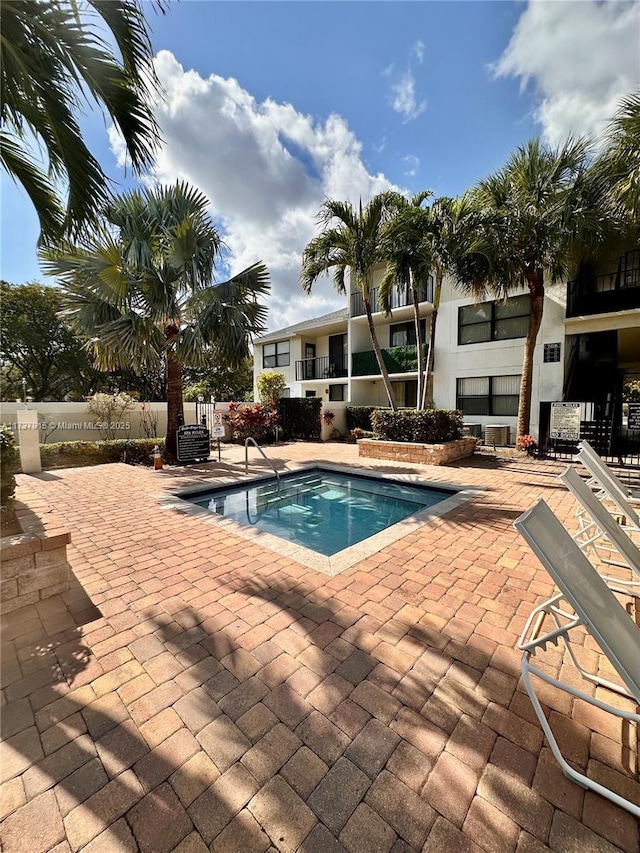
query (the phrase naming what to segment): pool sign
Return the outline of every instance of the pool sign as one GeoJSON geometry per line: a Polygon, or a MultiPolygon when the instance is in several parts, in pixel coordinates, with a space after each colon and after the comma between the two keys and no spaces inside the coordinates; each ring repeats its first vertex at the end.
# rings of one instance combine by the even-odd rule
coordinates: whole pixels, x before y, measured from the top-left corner
{"type": "Polygon", "coordinates": [[[216,426],[223,426],[223,410],[214,410],[212,414],[212,423],[216,426]]]}
{"type": "Polygon", "coordinates": [[[628,422],[627,426],[629,430],[640,430],[640,403],[632,402],[628,404],[628,422]]]}
{"type": "Polygon", "coordinates": [[[190,462],[200,459],[208,459],[210,451],[210,434],[206,426],[198,425],[183,425],[178,428],[177,433],[177,457],[179,462],[190,462]]]}
{"type": "Polygon", "coordinates": [[[559,439],[569,441],[578,441],[580,436],[580,403],[560,402],[555,402],[551,404],[550,430],[549,434],[551,439],[559,439]]]}
{"type": "Polygon", "coordinates": [[[221,439],[225,437],[225,427],[222,425],[218,425],[214,424],[212,430],[212,437],[217,440],[221,439]]]}

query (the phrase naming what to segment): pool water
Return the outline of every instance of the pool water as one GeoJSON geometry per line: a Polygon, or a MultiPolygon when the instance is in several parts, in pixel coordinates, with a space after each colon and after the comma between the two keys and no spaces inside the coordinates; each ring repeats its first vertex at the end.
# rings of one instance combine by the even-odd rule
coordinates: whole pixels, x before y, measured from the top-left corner
{"type": "Polygon", "coordinates": [[[319,469],[281,476],[279,486],[276,478],[240,487],[218,489],[183,496],[185,500],[225,517],[313,550],[328,557],[375,534],[424,509],[451,497],[452,491],[411,485],[319,469]]]}

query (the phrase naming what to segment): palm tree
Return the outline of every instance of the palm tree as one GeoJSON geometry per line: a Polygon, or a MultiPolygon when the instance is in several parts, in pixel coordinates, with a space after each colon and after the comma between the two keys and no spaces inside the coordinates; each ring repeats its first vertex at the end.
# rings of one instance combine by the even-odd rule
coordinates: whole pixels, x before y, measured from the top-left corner
{"type": "Polygon", "coordinates": [[[600,183],[602,190],[608,193],[617,213],[628,217],[637,223],[640,216],[640,91],[629,95],[622,101],[608,128],[606,139],[608,145],[592,165],[592,174],[600,183]]]}
{"type": "Polygon", "coordinates": [[[301,277],[302,288],[308,295],[318,277],[334,268],[333,281],[337,293],[346,294],[345,273],[349,269],[351,279],[362,294],[370,337],[391,409],[397,410],[395,397],[374,327],[371,304],[371,290],[374,268],[384,260],[380,247],[382,227],[388,216],[387,194],[376,195],[363,209],[361,200],[357,212],[349,201],[327,200],[322,207],[317,220],[325,227],[322,233],[312,239],[303,251],[301,277]]]}
{"type": "Polygon", "coordinates": [[[132,167],[137,172],[150,164],[159,135],[149,96],[160,88],[152,66],[153,54],[141,5],[137,0],[110,2],[88,0],[88,10],[80,16],[76,0],[3,0],[0,22],[2,65],[0,80],[0,155],[5,171],[24,188],[38,214],[43,242],[55,239],[63,233],[74,233],[84,223],[94,219],[108,197],[107,178],[84,142],[78,119],[81,102],[92,99],[108,113],[125,142],[132,167]],[[67,185],[67,199],[60,197],[60,183],[67,185]]]}
{"type": "Polygon", "coordinates": [[[501,170],[477,185],[470,199],[476,209],[472,225],[459,236],[466,250],[456,261],[456,277],[460,288],[480,298],[488,291],[500,299],[523,287],[528,288],[531,300],[531,310],[524,350],[517,425],[517,438],[529,433],[532,386],[533,354],[543,314],[545,283],[566,280],[576,244],[585,232],[595,233],[602,225],[597,213],[585,207],[585,199],[582,193],[582,179],[586,171],[587,145],[585,141],[570,140],[558,149],[551,149],[534,139],[516,151],[501,170]]]}
{"type": "Polygon", "coordinates": [[[168,425],[165,450],[170,459],[176,456],[176,431],[183,421],[182,366],[204,364],[210,344],[234,367],[249,355],[249,339],[265,330],[266,307],[256,300],[269,292],[269,275],[264,265],[258,262],[224,283],[212,284],[214,261],[221,248],[221,240],[207,211],[209,200],[197,190],[181,182],[173,186],[133,191],[116,198],[105,211],[105,227],[93,232],[83,244],[42,251],[47,273],[57,275],[63,288],[66,314],[76,332],[84,337],[99,369],[105,370],[132,367],[138,372],[166,364],[168,425]]]}
{"type": "Polygon", "coordinates": [[[432,262],[431,268],[435,278],[433,305],[430,320],[429,340],[423,388],[422,408],[426,407],[428,401],[433,402],[432,378],[433,374],[435,336],[444,275],[453,270],[457,259],[465,249],[465,242],[474,231],[473,223],[474,209],[467,193],[458,198],[442,197],[435,200],[430,209],[430,246],[432,262]]]}
{"type": "Polygon", "coordinates": [[[433,262],[430,235],[431,211],[422,207],[423,202],[433,194],[426,190],[415,195],[410,200],[398,193],[388,193],[387,204],[393,212],[392,217],[382,229],[381,247],[386,263],[386,271],[378,289],[379,304],[386,315],[391,314],[391,296],[393,287],[397,285],[411,292],[415,324],[417,363],[417,410],[424,407],[422,390],[424,377],[423,360],[423,340],[419,304],[419,285],[427,281],[433,262]]]}

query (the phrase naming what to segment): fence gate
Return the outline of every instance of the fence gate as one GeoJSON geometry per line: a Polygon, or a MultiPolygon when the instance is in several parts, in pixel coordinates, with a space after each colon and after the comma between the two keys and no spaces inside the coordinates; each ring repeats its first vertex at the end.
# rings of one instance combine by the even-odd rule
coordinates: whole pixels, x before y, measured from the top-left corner
{"type": "MultiPolygon", "coordinates": [[[[622,399],[621,393],[616,399],[612,398],[605,403],[584,402],[580,404],[580,429],[579,440],[587,440],[601,457],[610,463],[619,465],[640,472],[640,426],[635,418],[635,407],[622,399]]],[[[539,453],[541,457],[569,461],[578,451],[578,442],[550,438],[551,402],[542,402],[540,406],[539,453]]]]}

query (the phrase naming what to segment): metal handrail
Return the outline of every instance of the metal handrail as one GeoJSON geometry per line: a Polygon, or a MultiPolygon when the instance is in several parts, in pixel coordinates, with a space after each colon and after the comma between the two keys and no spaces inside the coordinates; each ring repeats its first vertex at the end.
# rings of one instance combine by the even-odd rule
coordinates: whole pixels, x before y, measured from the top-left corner
{"type": "Polygon", "coordinates": [[[245,441],[245,474],[248,474],[248,445],[253,444],[274,472],[276,476],[278,488],[278,492],[280,489],[280,475],[273,463],[267,456],[254,438],[248,437],[245,441]]]}

